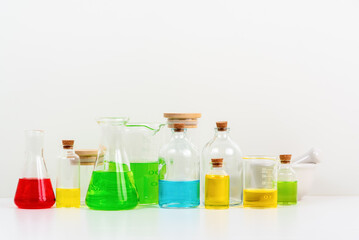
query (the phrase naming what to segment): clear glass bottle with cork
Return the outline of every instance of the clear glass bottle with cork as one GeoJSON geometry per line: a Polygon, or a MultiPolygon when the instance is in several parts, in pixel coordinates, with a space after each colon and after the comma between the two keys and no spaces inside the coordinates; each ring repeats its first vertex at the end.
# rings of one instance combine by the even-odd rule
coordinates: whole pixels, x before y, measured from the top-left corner
{"type": "Polygon", "coordinates": [[[278,199],[278,204],[283,205],[293,205],[297,204],[297,178],[295,173],[291,166],[290,161],[291,163],[291,155],[289,154],[281,155],[280,154],[280,158],[281,164],[278,171],[277,183],[278,199]]]}
{"type": "Polygon", "coordinates": [[[224,170],[228,173],[230,181],[230,205],[234,206],[242,204],[243,196],[243,167],[242,152],[238,145],[232,140],[229,134],[230,130],[227,126],[227,121],[220,121],[216,123],[215,134],[213,138],[206,144],[202,152],[201,169],[201,194],[202,204],[204,203],[205,177],[206,173],[211,169],[211,159],[223,158],[224,164],[224,170]]]}
{"type": "Polygon", "coordinates": [[[229,208],[229,184],[230,180],[229,176],[226,172],[223,167],[223,158],[218,159],[212,159],[211,162],[212,167],[210,171],[206,174],[205,179],[205,208],[210,209],[225,209],[229,208]]]}
{"type": "Polygon", "coordinates": [[[74,140],[62,140],[62,149],[61,154],[59,158],[59,164],[57,181],[56,186],[56,208],[67,207],[71,207],[80,208],[80,158],[75,152],[73,148],[74,144],[74,140]]]}
{"type": "Polygon", "coordinates": [[[200,204],[199,193],[199,155],[194,145],[187,138],[185,125],[176,123],[172,129],[172,136],[169,142],[161,148],[159,155],[159,206],[163,208],[191,208],[196,207],[200,204]]]}

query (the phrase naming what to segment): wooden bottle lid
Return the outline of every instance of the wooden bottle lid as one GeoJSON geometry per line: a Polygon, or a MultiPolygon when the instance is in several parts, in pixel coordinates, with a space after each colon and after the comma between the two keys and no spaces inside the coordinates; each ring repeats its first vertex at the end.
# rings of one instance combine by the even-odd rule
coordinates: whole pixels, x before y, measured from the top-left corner
{"type": "Polygon", "coordinates": [[[281,156],[280,154],[280,159],[281,163],[290,163],[291,159],[291,156],[293,155],[289,154],[282,154],[281,156]]]}
{"type": "Polygon", "coordinates": [[[227,121],[219,121],[217,122],[216,123],[216,124],[218,131],[226,131],[227,129],[227,121]]]}
{"type": "Polygon", "coordinates": [[[185,127],[185,124],[181,123],[175,123],[173,128],[175,132],[183,132],[185,127]]]}
{"type": "Polygon", "coordinates": [[[197,128],[198,118],[202,117],[201,116],[201,113],[164,113],[164,117],[168,119],[167,123],[169,128],[174,128],[174,124],[178,123],[182,123],[185,124],[185,128],[197,128]]]}
{"type": "Polygon", "coordinates": [[[218,158],[216,159],[211,159],[212,165],[214,167],[222,167],[223,165],[223,158],[218,158]]]}
{"type": "Polygon", "coordinates": [[[75,152],[80,158],[80,164],[83,165],[94,165],[96,161],[97,157],[97,153],[98,153],[97,149],[79,149],[75,150],[75,152]]]}
{"type": "Polygon", "coordinates": [[[62,140],[63,149],[72,149],[74,144],[74,140],[62,140]]]}

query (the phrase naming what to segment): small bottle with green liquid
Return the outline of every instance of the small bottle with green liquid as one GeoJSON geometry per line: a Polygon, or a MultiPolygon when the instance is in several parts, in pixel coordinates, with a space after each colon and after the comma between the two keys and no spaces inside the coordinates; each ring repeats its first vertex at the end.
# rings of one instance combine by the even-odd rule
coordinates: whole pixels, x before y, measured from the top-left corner
{"type": "Polygon", "coordinates": [[[297,204],[297,178],[295,173],[291,166],[290,162],[291,160],[291,155],[287,154],[288,155],[280,155],[280,158],[281,164],[278,171],[277,186],[278,196],[278,200],[277,200],[279,205],[293,205],[297,204]]]}
{"type": "Polygon", "coordinates": [[[229,175],[225,171],[223,167],[223,157],[218,159],[211,159],[211,165],[212,165],[211,169],[205,176],[205,209],[229,209],[229,185],[230,187],[229,175]]]}

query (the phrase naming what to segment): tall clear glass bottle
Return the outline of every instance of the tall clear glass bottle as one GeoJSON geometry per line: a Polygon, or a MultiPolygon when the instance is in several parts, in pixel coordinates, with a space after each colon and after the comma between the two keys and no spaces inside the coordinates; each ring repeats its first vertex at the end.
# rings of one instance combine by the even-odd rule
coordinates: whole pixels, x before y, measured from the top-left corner
{"type": "Polygon", "coordinates": [[[22,178],[19,179],[14,201],[19,208],[30,209],[39,209],[52,207],[55,203],[55,197],[50,178],[49,178],[43,154],[44,136],[44,131],[40,130],[29,130],[25,132],[25,145],[26,143],[25,157],[26,161],[22,178]]]}
{"type": "Polygon", "coordinates": [[[188,139],[186,135],[186,129],[184,128],[185,124],[174,124],[172,131],[172,136],[168,143],[161,148],[159,155],[159,206],[163,208],[191,208],[196,207],[200,204],[199,193],[199,154],[195,147],[188,139]]]}
{"type": "Polygon", "coordinates": [[[211,162],[212,167],[210,171],[206,174],[205,179],[205,208],[210,209],[225,209],[229,208],[229,184],[230,180],[229,176],[225,171],[223,167],[223,158],[219,159],[212,159],[211,162]]]}
{"type": "Polygon", "coordinates": [[[243,196],[243,171],[242,154],[241,150],[235,142],[231,138],[229,134],[230,130],[227,126],[227,121],[219,121],[221,122],[216,122],[217,128],[215,128],[215,134],[213,138],[206,144],[202,152],[201,169],[201,194],[202,204],[204,204],[205,177],[206,173],[210,170],[211,166],[211,159],[224,158],[224,170],[229,174],[230,184],[230,205],[234,206],[242,204],[243,196]]]}
{"type": "Polygon", "coordinates": [[[139,201],[137,191],[135,185],[134,178],[124,147],[124,125],[128,120],[128,118],[101,118],[97,121],[101,128],[101,143],[99,147],[98,154],[93,173],[91,179],[86,198],[86,203],[89,208],[96,210],[120,210],[131,209],[137,206],[139,201]]]}
{"type": "Polygon", "coordinates": [[[278,171],[277,183],[278,199],[278,204],[283,205],[293,205],[297,204],[297,178],[295,173],[291,166],[290,162],[291,160],[291,155],[280,155],[280,158],[281,164],[278,171]]]}
{"type": "Polygon", "coordinates": [[[75,152],[73,148],[74,140],[63,140],[62,143],[63,145],[60,157],[59,158],[59,164],[57,181],[56,186],[56,207],[60,208],[63,207],[71,207],[80,208],[80,200],[81,196],[80,191],[80,158],[75,152]]]}

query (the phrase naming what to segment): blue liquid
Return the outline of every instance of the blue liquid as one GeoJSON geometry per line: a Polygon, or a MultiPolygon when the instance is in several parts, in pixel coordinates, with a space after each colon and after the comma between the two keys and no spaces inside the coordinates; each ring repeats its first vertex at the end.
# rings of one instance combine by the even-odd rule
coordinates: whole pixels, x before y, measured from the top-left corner
{"type": "Polygon", "coordinates": [[[159,180],[159,206],[163,208],[191,208],[196,207],[200,204],[199,189],[199,180],[189,181],[175,181],[159,180]]]}

